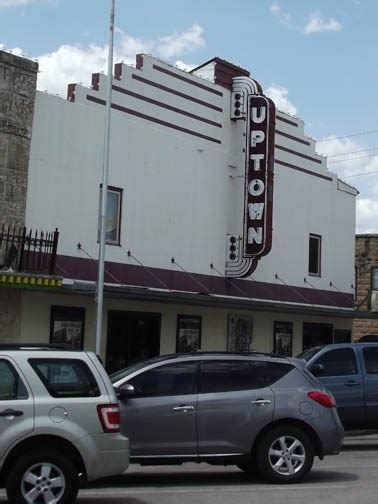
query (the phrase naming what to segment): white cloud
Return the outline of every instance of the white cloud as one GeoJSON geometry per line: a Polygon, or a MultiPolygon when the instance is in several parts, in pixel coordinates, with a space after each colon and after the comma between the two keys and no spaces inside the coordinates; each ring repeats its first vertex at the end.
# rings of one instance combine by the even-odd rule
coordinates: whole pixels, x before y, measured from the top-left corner
{"type": "Polygon", "coordinates": [[[357,218],[356,233],[359,234],[378,233],[378,200],[374,200],[369,198],[361,198],[357,200],[357,218]]]}
{"type": "Polygon", "coordinates": [[[19,7],[24,6],[28,4],[40,2],[46,2],[51,0],[0,0],[0,9],[4,8],[19,7]]]}
{"type": "Polygon", "coordinates": [[[198,64],[192,64],[186,63],[180,60],[178,60],[173,64],[177,67],[182,70],[189,72],[198,66],[198,64]]]}
{"type": "MultiPolygon", "coordinates": [[[[86,45],[77,45],[65,44],[60,46],[54,51],[33,57],[39,61],[38,89],[65,97],[68,83],[82,83],[89,87],[92,73],[97,72],[107,72],[108,46],[92,44],[86,45]]],[[[174,57],[184,56],[189,53],[206,45],[202,35],[204,31],[199,25],[195,24],[186,31],[165,36],[152,40],[131,37],[119,29],[116,29],[116,40],[114,52],[114,62],[123,62],[130,65],[135,64],[135,54],[140,53],[151,53],[169,61],[174,57]]],[[[181,69],[189,70],[196,67],[177,59],[175,63],[181,69]]],[[[22,49],[16,48],[11,51],[15,54],[23,54],[22,49]]],[[[5,48],[4,44],[0,44],[0,49],[11,50],[5,48]]]]}
{"type": "Polygon", "coordinates": [[[280,85],[273,84],[265,90],[266,95],[272,99],[275,104],[277,109],[282,111],[291,115],[296,115],[297,111],[296,107],[289,101],[288,96],[288,90],[280,85]]]}
{"type": "Polygon", "coordinates": [[[168,36],[160,37],[156,46],[157,54],[166,59],[170,59],[185,53],[188,53],[205,47],[205,42],[202,36],[203,32],[203,28],[197,24],[195,24],[183,33],[175,33],[168,36]]]}
{"type": "Polygon", "coordinates": [[[6,48],[6,46],[5,45],[0,43],[0,50],[4,50],[5,51],[10,52],[15,55],[17,56],[21,56],[25,53],[21,49],[17,47],[13,48],[6,48]]]}
{"type": "Polygon", "coordinates": [[[339,32],[342,28],[342,24],[338,21],[337,21],[332,18],[325,20],[321,16],[320,12],[315,12],[310,14],[307,24],[304,29],[304,33],[306,34],[321,33],[319,32],[330,31],[339,32]]]}
{"type": "Polygon", "coordinates": [[[277,17],[280,23],[286,25],[290,23],[291,17],[289,13],[283,11],[282,9],[277,2],[274,2],[274,3],[270,5],[270,11],[273,15],[277,17]]]}
{"type": "Polygon", "coordinates": [[[374,183],[378,170],[378,156],[366,157],[371,155],[372,151],[362,144],[348,138],[337,138],[330,136],[323,142],[317,143],[317,151],[322,154],[328,156],[328,169],[332,172],[336,173],[342,180],[358,189],[360,194],[357,198],[356,221],[356,229],[357,233],[367,233],[378,232],[378,183],[374,183]]]}

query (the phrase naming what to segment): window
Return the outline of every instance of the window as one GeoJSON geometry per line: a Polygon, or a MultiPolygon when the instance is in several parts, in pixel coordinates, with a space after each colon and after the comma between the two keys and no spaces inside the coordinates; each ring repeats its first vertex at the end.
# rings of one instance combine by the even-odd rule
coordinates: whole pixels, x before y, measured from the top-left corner
{"type": "Polygon", "coordinates": [[[28,398],[28,394],[25,386],[19,376],[11,365],[11,364],[4,360],[0,360],[0,401],[9,400],[13,400],[24,399],[28,398]]]}
{"type": "Polygon", "coordinates": [[[197,362],[186,362],[184,363],[177,363],[159,366],[140,374],[128,381],[135,389],[135,397],[169,396],[186,395],[194,393],[195,382],[197,367],[197,362]]]}
{"type": "Polygon", "coordinates": [[[331,350],[321,355],[314,363],[316,365],[321,363],[324,367],[324,373],[320,376],[338,376],[353,375],[357,374],[357,368],[355,356],[353,348],[341,348],[339,349],[331,350]]]}
{"type": "Polygon", "coordinates": [[[367,347],[363,349],[363,353],[365,364],[366,372],[369,374],[378,374],[378,347],[367,347]]]}
{"type": "Polygon", "coordinates": [[[254,372],[256,375],[256,381],[260,387],[264,387],[269,386],[275,383],[288,373],[293,369],[293,365],[276,362],[258,361],[253,362],[254,372]]]}
{"type": "Polygon", "coordinates": [[[77,397],[93,397],[101,395],[97,383],[89,368],[83,361],[76,359],[29,359],[29,362],[52,397],[64,397],[68,398],[77,397]]]}
{"type": "Polygon", "coordinates": [[[321,276],[321,236],[310,234],[309,237],[309,275],[321,276]]]}
{"type": "Polygon", "coordinates": [[[81,349],[83,348],[84,338],[85,314],[85,308],[64,306],[51,306],[50,327],[50,343],[60,343],[73,345],[75,347],[81,349]]]}
{"type": "MultiPolygon", "coordinates": [[[[122,189],[108,186],[107,201],[105,232],[105,236],[106,244],[115,245],[120,245],[120,226],[121,222],[122,200],[122,189]]],[[[98,241],[100,237],[100,219],[101,209],[102,187],[101,185],[100,190],[99,212],[98,235],[98,241]]]]}
{"type": "Polygon", "coordinates": [[[274,362],[260,361],[235,361],[226,360],[222,361],[210,361],[202,363],[200,379],[200,393],[215,393],[257,389],[269,386],[283,376],[292,369],[293,366],[274,362]]]}
{"type": "Polygon", "coordinates": [[[378,290],[378,268],[372,268],[371,273],[372,276],[371,281],[371,286],[372,290],[378,290]]]}

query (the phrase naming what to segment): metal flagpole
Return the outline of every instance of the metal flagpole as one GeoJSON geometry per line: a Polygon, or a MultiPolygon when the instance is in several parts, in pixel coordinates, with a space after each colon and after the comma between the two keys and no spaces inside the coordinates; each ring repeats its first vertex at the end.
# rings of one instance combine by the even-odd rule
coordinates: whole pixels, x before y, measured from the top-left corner
{"type": "Polygon", "coordinates": [[[100,227],[99,253],[98,268],[98,275],[96,295],[97,306],[96,321],[96,353],[101,356],[102,330],[103,309],[104,287],[105,245],[106,239],[106,219],[107,197],[109,162],[110,140],[111,111],[112,91],[113,69],[114,22],[115,10],[115,0],[111,0],[110,30],[109,41],[108,64],[108,89],[106,107],[104,146],[102,181],[102,185],[99,223],[100,227]]]}

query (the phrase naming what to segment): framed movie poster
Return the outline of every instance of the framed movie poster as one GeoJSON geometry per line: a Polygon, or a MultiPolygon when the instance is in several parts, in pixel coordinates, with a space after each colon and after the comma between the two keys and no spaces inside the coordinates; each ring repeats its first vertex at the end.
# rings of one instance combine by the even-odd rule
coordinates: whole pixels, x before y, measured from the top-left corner
{"type": "Polygon", "coordinates": [[[85,308],[61,306],[51,306],[50,331],[50,343],[63,343],[72,345],[77,348],[83,349],[84,339],[85,315],[85,308]]]}
{"type": "Polygon", "coordinates": [[[293,328],[293,324],[290,322],[280,322],[276,321],[274,324],[274,333],[273,352],[279,354],[287,356],[292,356],[292,350],[293,328]]]}
{"type": "Polygon", "coordinates": [[[228,321],[228,333],[227,350],[230,352],[248,352],[252,350],[253,326],[253,317],[247,315],[233,314],[229,314],[228,321]]]}
{"type": "Polygon", "coordinates": [[[176,353],[181,353],[194,352],[201,349],[201,333],[202,319],[200,316],[182,315],[178,315],[177,318],[176,350],[176,353]]]}

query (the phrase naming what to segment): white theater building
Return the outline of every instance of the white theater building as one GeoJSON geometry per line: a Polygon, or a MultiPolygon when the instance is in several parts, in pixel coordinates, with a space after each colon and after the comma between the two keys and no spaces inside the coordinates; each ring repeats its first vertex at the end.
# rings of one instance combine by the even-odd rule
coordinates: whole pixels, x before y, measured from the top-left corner
{"type": "MultiPolygon", "coordinates": [[[[249,72],[216,57],[188,74],[148,55],[138,55],[136,68],[117,63],[113,83],[108,201],[105,289],[102,353],[110,371],[149,356],[192,350],[254,350],[294,354],[316,343],[348,341],[351,337],[354,293],[355,199],[357,192],[328,171],[326,158],[316,154],[316,142],[305,134],[303,121],[275,109],[249,72]]],[[[102,174],[107,76],[94,73],[91,88],[70,84],[67,100],[41,92],[36,93],[30,153],[25,224],[27,228],[59,229],[55,277],[61,277],[54,288],[22,288],[20,341],[72,341],[91,350],[95,349],[96,289],[98,246],[98,212],[102,174]]]]}

